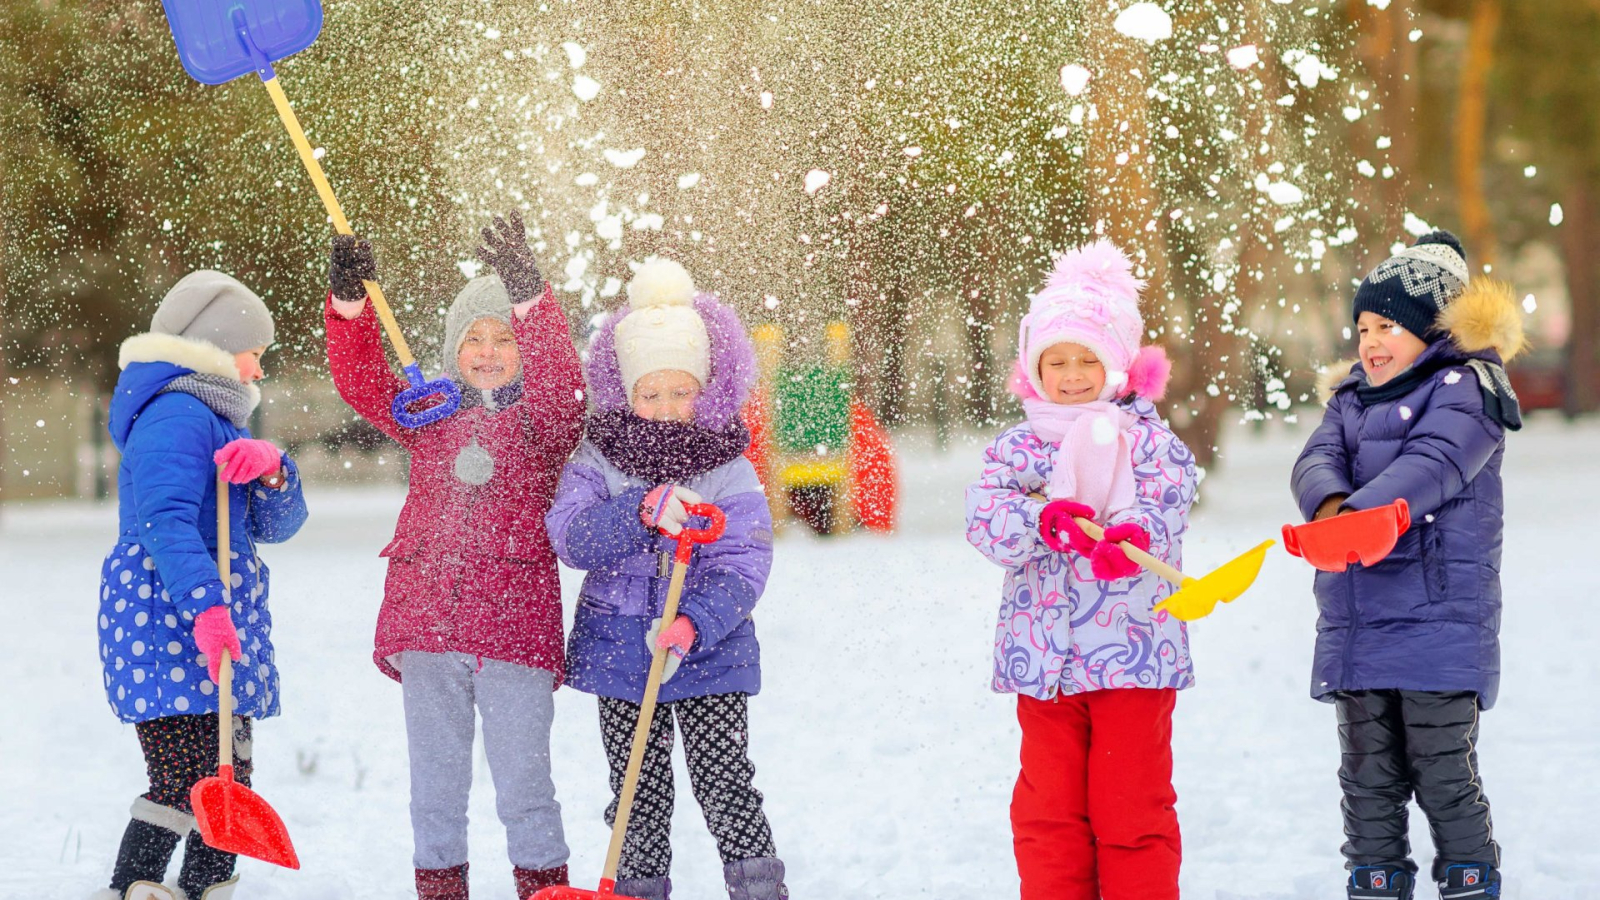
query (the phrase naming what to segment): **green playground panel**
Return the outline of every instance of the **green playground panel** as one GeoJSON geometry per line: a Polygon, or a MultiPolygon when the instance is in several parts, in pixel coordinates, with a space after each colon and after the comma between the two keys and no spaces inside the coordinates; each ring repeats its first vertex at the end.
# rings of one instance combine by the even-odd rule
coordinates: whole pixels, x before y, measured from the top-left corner
{"type": "Polygon", "coordinates": [[[850,400],[848,372],[844,367],[819,365],[797,370],[780,370],[776,378],[775,395],[775,442],[780,453],[814,453],[819,445],[825,446],[829,454],[844,452],[848,449],[850,433],[850,400]]]}

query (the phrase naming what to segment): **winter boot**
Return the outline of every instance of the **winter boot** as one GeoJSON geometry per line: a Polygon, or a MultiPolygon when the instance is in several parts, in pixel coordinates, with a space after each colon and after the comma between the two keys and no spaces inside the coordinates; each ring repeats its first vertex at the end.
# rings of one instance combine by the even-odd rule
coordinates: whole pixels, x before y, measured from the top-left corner
{"type": "Polygon", "coordinates": [[[634,900],[670,900],[671,881],[669,877],[657,878],[628,878],[618,879],[614,893],[621,897],[634,898],[634,900]]]}
{"type": "Polygon", "coordinates": [[[1441,900],[1497,900],[1501,895],[1501,875],[1494,866],[1481,863],[1467,864],[1452,864],[1447,867],[1443,879],[1437,882],[1441,900]]]}
{"type": "Polygon", "coordinates": [[[468,900],[468,863],[445,869],[415,869],[415,880],[419,900],[468,900]]]}
{"type": "Polygon", "coordinates": [[[569,884],[568,867],[564,864],[552,868],[533,870],[516,867],[512,868],[517,896],[520,900],[525,900],[538,891],[546,887],[569,884]]]}
{"type": "Polygon", "coordinates": [[[1391,866],[1356,867],[1352,872],[1347,888],[1348,900],[1413,900],[1414,875],[1404,868],[1391,866]]]}
{"type": "Polygon", "coordinates": [[[789,894],[783,881],[785,873],[784,863],[776,858],[768,857],[742,860],[725,864],[724,869],[725,884],[730,900],[787,900],[789,894]]]}
{"type": "Polygon", "coordinates": [[[186,844],[183,862],[176,885],[181,890],[180,899],[199,900],[225,900],[232,891],[231,885],[237,881],[233,877],[236,855],[219,850],[206,844],[198,831],[190,833],[186,844]],[[214,890],[225,886],[225,891],[214,890]]]}
{"type": "Polygon", "coordinates": [[[102,889],[92,894],[89,900],[181,900],[175,888],[148,881],[137,881],[122,892],[109,888],[102,889]]]}
{"type": "Polygon", "coordinates": [[[166,873],[171,857],[183,835],[189,833],[194,824],[193,816],[174,809],[159,805],[144,797],[138,797],[130,810],[131,818],[120,844],[109,888],[114,897],[122,898],[134,884],[141,881],[159,885],[166,873]]]}

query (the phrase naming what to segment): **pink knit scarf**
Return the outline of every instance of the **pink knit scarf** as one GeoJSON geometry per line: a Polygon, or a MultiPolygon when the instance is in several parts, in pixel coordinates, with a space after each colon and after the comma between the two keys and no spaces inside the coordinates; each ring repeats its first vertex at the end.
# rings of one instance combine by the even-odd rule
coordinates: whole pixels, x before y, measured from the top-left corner
{"type": "Polygon", "coordinates": [[[1109,400],[1069,405],[1028,398],[1023,404],[1029,423],[1040,438],[1056,446],[1049,486],[1049,498],[1073,500],[1092,507],[1102,523],[1112,514],[1132,506],[1135,499],[1135,481],[1132,466],[1133,437],[1129,431],[1139,417],[1109,400]]]}

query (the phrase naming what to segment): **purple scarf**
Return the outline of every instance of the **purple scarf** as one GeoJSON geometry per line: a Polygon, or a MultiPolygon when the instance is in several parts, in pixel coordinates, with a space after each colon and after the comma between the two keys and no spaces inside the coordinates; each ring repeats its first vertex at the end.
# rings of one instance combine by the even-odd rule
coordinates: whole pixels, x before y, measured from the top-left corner
{"type": "Polygon", "coordinates": [[[750,433],[737,418],[721,431],[712,431],[690,423],[647,420],[625,408],[596,413],[589,418],[585,434],[606,459],[627,475],[655,484],[680,483],[715,469],[738,458],[750,445],[750,433]]]}

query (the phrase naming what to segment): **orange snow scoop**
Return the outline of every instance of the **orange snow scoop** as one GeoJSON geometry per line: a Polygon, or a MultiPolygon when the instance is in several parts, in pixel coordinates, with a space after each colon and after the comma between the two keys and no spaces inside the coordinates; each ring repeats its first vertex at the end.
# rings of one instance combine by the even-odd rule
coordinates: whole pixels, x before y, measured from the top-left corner
{"type": "MultiPolygon", "coordinates": [[[[300,869],[299,861],[283,821],[265,800],[247,787],[235,781],[232,763],[233,738],[232,719],[233,706],[231,654],[224,650],[221,655],[218,686],[219,716],[219,762],[217,775],[199,780],[191,790],[191,802],[199,832],[206,844],[214,848],[293,869],[300,869]]],[[[226,592],[232,590],[229,532],[229,484],[222,476],[219,468],[217,491],[218,549],[219,573],[226,592]]]]}
{"type": "MultiPolygon", "coordinates": [[[[1269,539],[1200,578],[1191,577],[1130,542],[1120,542],[1117,546],[1135,563],[1177,586],[1178,590],[1154,606],[1152,611],[1164,611],[1183,621],[1191,621],[1208,616],[1219,602],[1230,602],[1243,594],[1255,581],[1264,562],[1266,552],[1275,542],[1269,539]]],[[[1074,517],[1074,521],[1095,541],[1104,540],[1104,530],[1089,519],[1074,517]]],[[[1049,502],[1042,494],[1030,493],[1030,498],[1049,502]]]]}
{"type": "Polygon", "coordinates": [[[1407,500],[1400,498],[1390,504],[1366,510],[1354,511],[1299,525],[1285,525],[1282,532],[1285,548],[1291,555],[1302,558],[1319,570],[1331,572],[1344,572],[1350,563],[1359,562],[1365,566],[1376,565],[1392,551],[1401,535],[1407,531],[1411,522],[1407,500]]]}
{"type": "MultiPolygon", "coordinates": [[[[626,897],[615,892],[617,870],[634,799],[664,671],[668,649],[654,649],[652,659],[613,827],[613,832],[598,890],[594,891],[564,885],[543,888],[524,900],[599,900],[603,898],[626,897]]],[[[677,537],[677,547],[674,557],[675,563],[661,619],[663,629],[675,620],[694,545],[711,543],[722,537],[726,524],[724,513],[712,504],[684,504],[690,515],[709,519],[709,525],[703,529],[683,528],[677,537]]]]}

